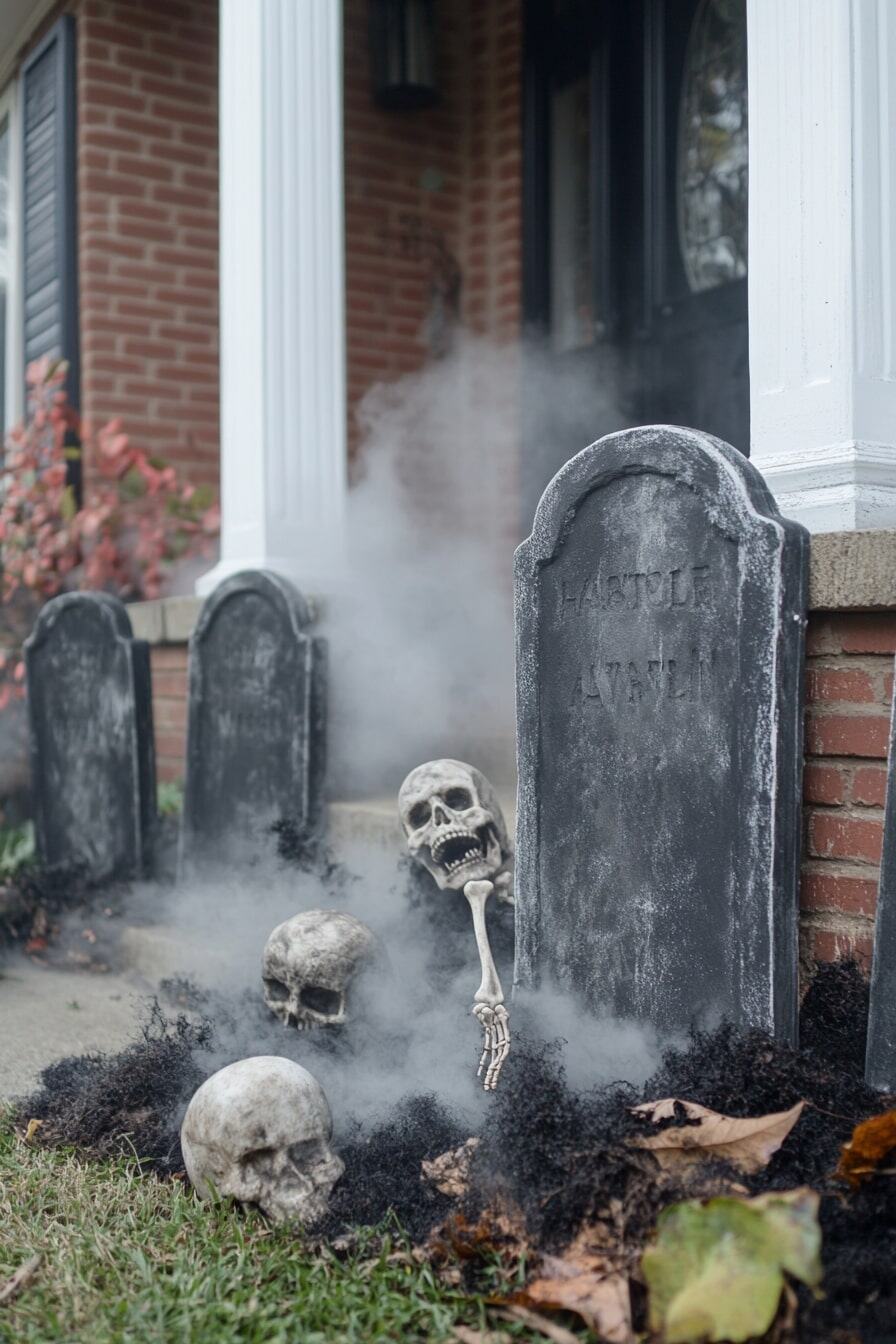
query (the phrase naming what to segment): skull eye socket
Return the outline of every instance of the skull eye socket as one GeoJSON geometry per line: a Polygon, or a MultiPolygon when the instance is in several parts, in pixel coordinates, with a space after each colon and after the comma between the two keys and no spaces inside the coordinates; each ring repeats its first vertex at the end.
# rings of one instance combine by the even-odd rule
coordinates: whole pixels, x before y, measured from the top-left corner
{"type": "Polygon", "coordinates": [[[306,1168],[314,1163],[319,1154],[320,1142],[316,1139],[311,1139],[291,1145],[288,1150],[288,1155],[291,1162],[299,1168],[306,1168]]]}
{"type": "Polygon", "coordinates": [[[310,1010],[328,1017],[337,1016],[341,1010],[342,998],[339,992],[319,986],[306,986],[301,991],[299,996],[301,1004],[310,1010]]]}
{"type": "Polygon", "coordinates": [[[449,808],[456,811],[467,810],[472,806],[473,801],[471,795],[468,790],[460,787],[456,787],[448,790],[445,795],[445,801],[449,808]]]}
{"type": "Polygon", "coordinates": [[[262,1170],[270,1165],[275,1153],[274,1149],[270,1147],[265,1147],[247,1152],[241,1160],[241,1165],[253,1169],[258,1169],[262,1170]]]}
{"type": "Polygon", "coordinates": [[[412,826],[417,829],[424,825],[430,819],[431,813],[431,808],[429,803],[424,800],[415,804],[411,809],[409,813],[409,820],[412,826]]]}
{"type": "Polygon", "coordinates": [[[270,998],[276,1001],[285,1001],[289,996],[289,991],[286,985],[274,978],[264,977],[264,985],[270,998]]]}

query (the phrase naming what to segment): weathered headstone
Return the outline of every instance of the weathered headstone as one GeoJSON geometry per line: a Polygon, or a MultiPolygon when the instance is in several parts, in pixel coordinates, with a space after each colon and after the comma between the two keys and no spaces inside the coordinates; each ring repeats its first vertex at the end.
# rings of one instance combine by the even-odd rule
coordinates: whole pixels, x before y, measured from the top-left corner
{"type": "Polygon", "coordinates": [[[516,556],[517,682],[519,792],[517,834],[517,984],[530,987],[546,979],[577,995],[588,1009],[643,1020],[667,1032],[727,1019],[768,1029],[784,1040],[795,1039],[797,1006],[797,889],[800,825],[802,673],[809,537],[801,525],[782,519],[759,473],[728,444],[694,431],[658,425],[610,435],[580,452],[555,476],[540,502],[531,536],[516,556]]]}
{"type": "Polygon", "coordinates": [[[896,698],[894,698],[891,722],[884,824],[884,838],[877,906],[870,995],[866,1066],[866,1080],[872,1086],[888,1092],[896,1092],[896,698]]]}
{"type": "Polygon", "coordinates": [[[77,872],[93,883],[112,878],[131,879],[145,874],[148,868],[155,817],[155,778],[149,650],[146,642],[133,639],[128,614],[120,601],[102,593],[71,593],[54,598],[43,607],[25,647],[33,804],[38,855],[46,867],[77,872]]]}
{"type": "Polygon", "coordinates": [[[325,642],[306,633],[311,619],[305,599],[283,577],[264,571],[246,571],[223,581],[206,601],[190,640],[187,768],[180,845],[181,872],[203,865],[241,864],[275,851],[276,841],[271,829],[278,822],[289,826],[293,839],[301,845],[312,837],[319,820],[324,759],[325,693],[325,642]]]}

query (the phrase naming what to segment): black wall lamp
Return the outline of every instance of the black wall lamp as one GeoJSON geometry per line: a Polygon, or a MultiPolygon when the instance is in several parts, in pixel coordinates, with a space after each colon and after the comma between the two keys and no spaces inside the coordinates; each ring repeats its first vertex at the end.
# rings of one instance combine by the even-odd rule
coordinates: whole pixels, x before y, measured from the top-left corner
{"type": "Polygon", "coordinates": [[[381,107],[399,110],[421,109],[432,106],[439,98],[436,82],[435,33],[434,0],[370,0],[370,57],[374,99],[381,107]]]}

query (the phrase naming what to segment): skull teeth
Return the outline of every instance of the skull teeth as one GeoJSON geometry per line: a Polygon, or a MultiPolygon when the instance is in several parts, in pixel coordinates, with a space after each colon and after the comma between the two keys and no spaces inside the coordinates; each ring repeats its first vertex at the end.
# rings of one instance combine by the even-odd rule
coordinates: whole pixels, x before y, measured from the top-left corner
{"type": "Polygon", "coordinates": [[[473,860],[481,858],[481,849],[477,848],[468,850],[465,855],[445,865],[446,871],[452,872],[473,860]]]}
{"type": "Polygon", "coordinates": [[[471,860],[482,856],[483,846],[478,836],[466,828],[454,826],[440,832],[431,846],[432,861],[444,867],[450,873],[471,860]],[[453,851],[458,850],[459,843],[464,846],[461,852],[443,864],[443,857],[449,848],[453,851]]]}

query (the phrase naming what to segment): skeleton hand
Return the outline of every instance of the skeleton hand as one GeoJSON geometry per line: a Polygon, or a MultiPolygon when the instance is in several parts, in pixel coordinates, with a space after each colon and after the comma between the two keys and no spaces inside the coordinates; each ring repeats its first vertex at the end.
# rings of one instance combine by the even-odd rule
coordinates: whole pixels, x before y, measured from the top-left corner
{"type": "Polygon", "coordinates": [[[485,1068],[483,1085],[485,1090],[495,1090],[502,1067],[510,1048],[509,1016],[504,1005],[500,1003],[493,1007],[485,1003],[475,1003],[472,1011],[483,1029],[484,1046],[477,1071],[477,1077],[482,1077],[485,1068]]]}
{"type": "Polygon", "coordinates": [[[485,922],[485,905],[494,887],[490,881],[471,881],[464,886],[464,893],[471,907],[482,972],[480,987],[474,997],[473,1013],[482,1027],[484,1044],[477,1074],[481,1078],[485,1070],[483,1085],[485,1090],[495,1090],[501,1069],[510,1049],[509,1018],[504,1002],[503,992],[491,952],[485,922]]]}

